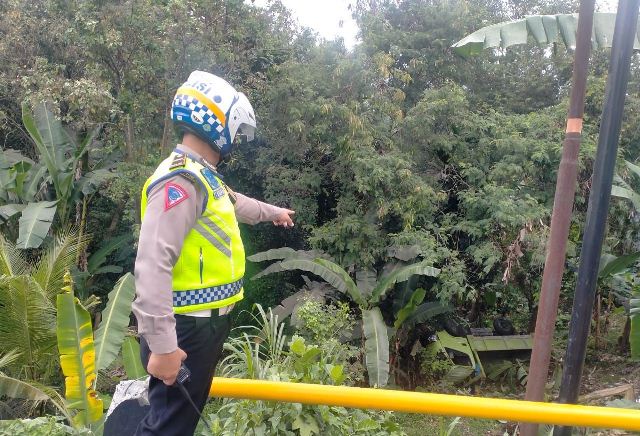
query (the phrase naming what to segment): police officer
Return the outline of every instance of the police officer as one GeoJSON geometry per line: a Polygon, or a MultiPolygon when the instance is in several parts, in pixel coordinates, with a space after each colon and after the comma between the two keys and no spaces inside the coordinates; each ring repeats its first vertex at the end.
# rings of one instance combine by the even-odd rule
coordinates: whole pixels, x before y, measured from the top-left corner
{"type": "Polygon", "coordinates": [[[252,224],[268,220],[279,226],[292,227],[294,211],[263,203],[234,192],[226,186],[216,168],[218,163],[229,155],[234,144],[252,140],[256,126],[254,111],[245,95],[238,92],[224,80],[207,72],[194,71],[176,93],[172,106],[171,117],[184,134],[182,141],[146,182],[142,192],[142,219],[135,270],[137,297],[133,305],[141,340],[141,358],[150,375],[149,398],[151,409],[137,429],[137,435],[192,435],[200,418],[186,398],[173,386],[182,361],[191,372],[191,378],[185,387],[201,412],[206,402],[214,372],[230,329],[229,313],[235,303],[243,298],[243,279],[245,267],[245,255],[237,221],[252,224]]]}

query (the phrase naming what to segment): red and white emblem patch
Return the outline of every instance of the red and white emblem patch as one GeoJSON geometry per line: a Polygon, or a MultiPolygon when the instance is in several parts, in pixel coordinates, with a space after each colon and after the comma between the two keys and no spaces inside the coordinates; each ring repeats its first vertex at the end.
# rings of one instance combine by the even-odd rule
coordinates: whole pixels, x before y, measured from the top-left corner
{"type": "Polygon", "coordinates": [[[169,182],[165,186],[165,211],[177,205],[189,197],[185,189],[181,186],[175,183],[169,182]]]}

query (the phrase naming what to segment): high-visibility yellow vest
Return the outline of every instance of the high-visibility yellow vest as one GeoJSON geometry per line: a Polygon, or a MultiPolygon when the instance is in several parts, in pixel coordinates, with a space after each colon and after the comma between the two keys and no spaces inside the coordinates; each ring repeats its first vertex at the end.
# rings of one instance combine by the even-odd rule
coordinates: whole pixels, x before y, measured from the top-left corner
{"type": "Polygon", "coordinates": [[[201,187],[206,194],[203,206],[203,212],[185,239],[180,255],[172,271],[173,303],[175,313],[186,313],[200,310],[222,308],[243,299],[243,278],[245,270],[245,254],[235,213],[234,205],[225,185],[214,170],[202,164],[180,151],[176,150],[167,159],[162,162],[143,187],[141,206],[143,221],[147,204],[147,196],[153,187],[171,177],[180,174],[201,187]]]}

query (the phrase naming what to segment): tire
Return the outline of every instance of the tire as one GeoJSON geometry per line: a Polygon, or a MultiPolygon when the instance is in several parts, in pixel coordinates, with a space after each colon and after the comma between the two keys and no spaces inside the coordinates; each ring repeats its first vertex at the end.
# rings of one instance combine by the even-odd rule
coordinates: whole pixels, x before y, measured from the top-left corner
{"type": "Polygon", "coordinates": [[[451,318],[446,318],[444,322],[444,330],[451,335],[457,337],[465,337],[470,334],[470,329],[465,325],[451,318]]]}
{"type": "Polygon", "coordinates": [[[493,320],[494,333],[499,336],[506,336],[515,334],[515,329],[511,321],[506,318],[500,317],[493,320]]]}

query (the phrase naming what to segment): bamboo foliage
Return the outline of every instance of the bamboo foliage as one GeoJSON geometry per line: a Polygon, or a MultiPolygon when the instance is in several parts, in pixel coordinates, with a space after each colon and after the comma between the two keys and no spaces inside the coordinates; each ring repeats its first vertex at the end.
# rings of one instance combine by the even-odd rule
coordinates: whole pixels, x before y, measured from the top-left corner
{"type": "Polygon", "coordinates": [[[88,312],[74,295],[72,282],[69,272],[65,276],[65,285],[62,292],[57,296],[58,321],[57,330],[58,346],[62,371],[65,377],[65,395],[69,408],[78,411],[73,418],[75,425],[81,425],[85,426],[100,420],[103,414],[103,403],[96,391],[92,387],[96,377],[95,350],[90,316],[88,312]]]}

